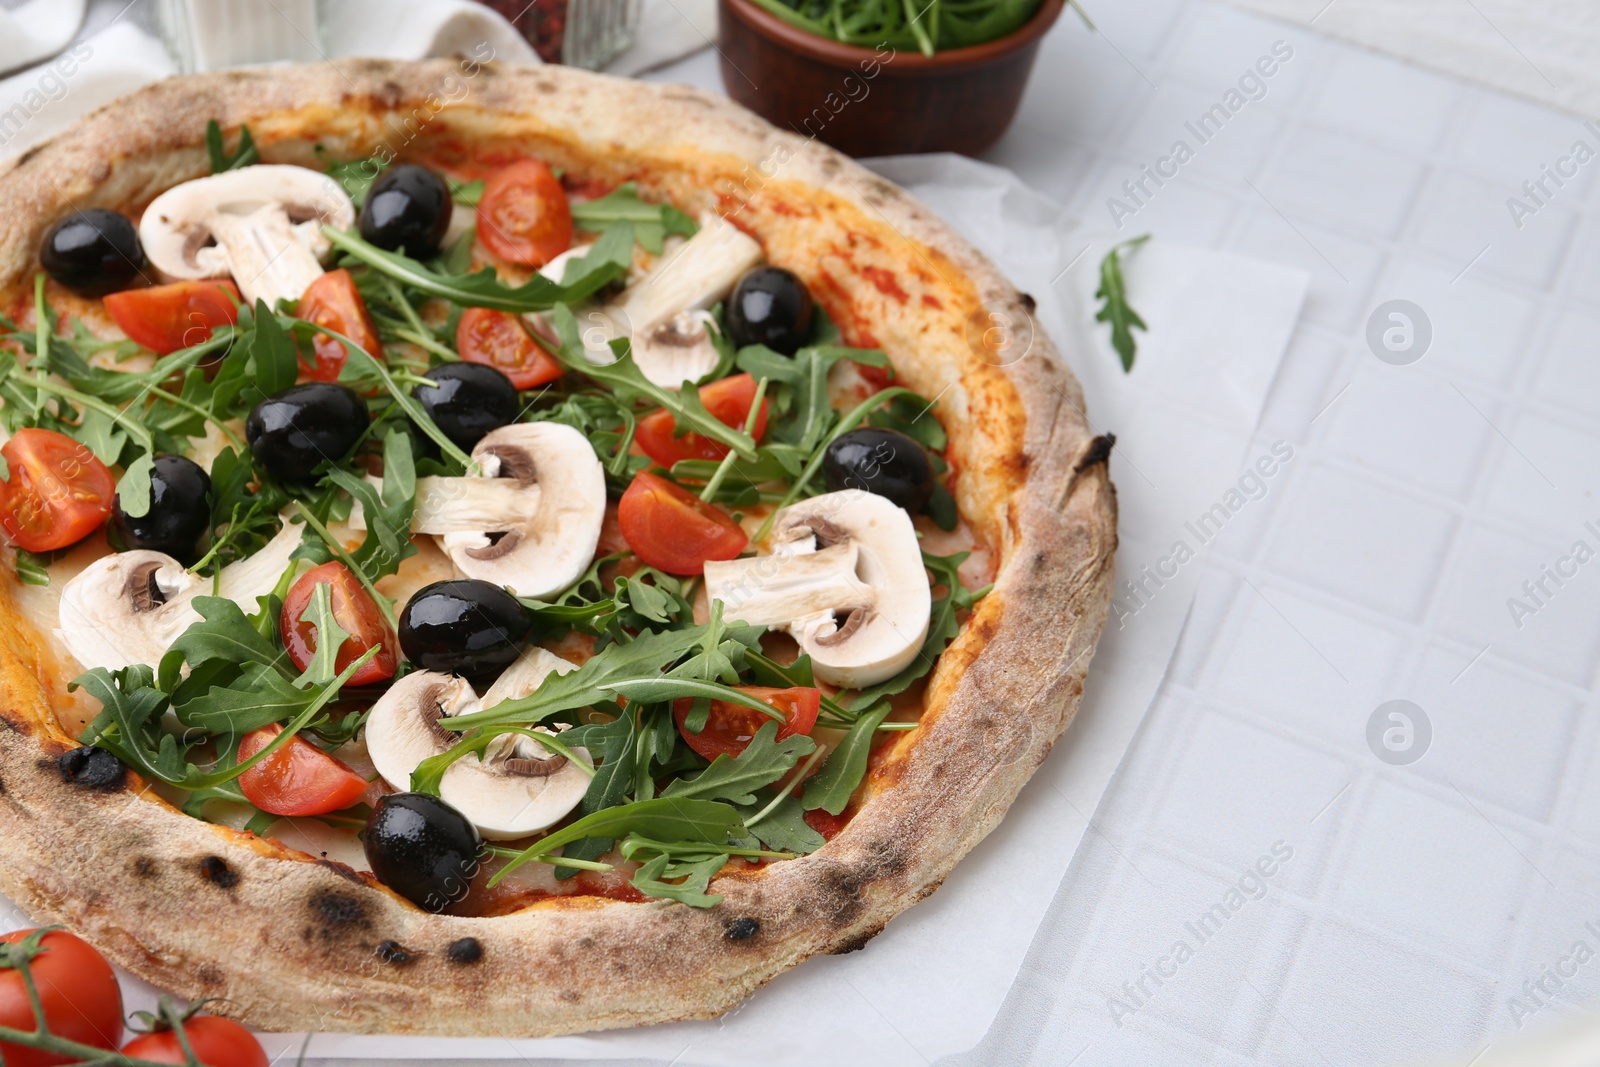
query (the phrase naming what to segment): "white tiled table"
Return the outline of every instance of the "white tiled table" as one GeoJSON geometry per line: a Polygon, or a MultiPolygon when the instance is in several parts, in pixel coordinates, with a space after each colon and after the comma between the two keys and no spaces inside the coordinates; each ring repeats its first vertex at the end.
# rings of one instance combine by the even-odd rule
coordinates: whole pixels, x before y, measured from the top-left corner
{"type": "MultiPolygon", "coordinates": [[[[1089,35],[1068,16],[1046,42],[1018,124],[990,156],[1087,219],[1110,222],[1105,200],[1161,154],[1279,38],[1291,42],[1295,57],[1127,223],[1127,230],[1293,264],[1313,276],[1305,314],[1247,461],[1286,440],[1296,455],[1220,537],[1177,659],[1058,896],[1008,1004],[987,1040],[961,1063],[1331,1065],[1397,1064],[1477,1050],[1600,995],[1600,887],[1600,767],[1596,767],[1596,650],[1600,645],[1600,537],[1583,526],[1600,515],[1600,250],[1593,160],[1518,230],[1504,201],[1581,138],[1600,148],[1578,120],[1200,0],[1087,4],[1103,34],[1089,35]],[[1363,340],[1369,313],[1392,297],[1420,304],[1433,324],[1432,349],[1411,367],[1380,363],[1363,340]],[[1381,702],[1414,700],[1432,720],[1432,747],[1409,767],[1384,764],[1366,746],[1367,720],[1381,702]],[[1518,629],[1505,602],[1581,538],[1598,554],[1518,629]],[[1279,841],[1294,854],[1204,943],[1188,928],[1279,841]],[[1598,953],[1539,1007],[1522,989],[1582,940],[1598,953]],[[1183,939],[1194,953],[1159,984],[1141,976],[1183,939]]],[[[709,53],[673,72],[715,85],[709,53]]]]}

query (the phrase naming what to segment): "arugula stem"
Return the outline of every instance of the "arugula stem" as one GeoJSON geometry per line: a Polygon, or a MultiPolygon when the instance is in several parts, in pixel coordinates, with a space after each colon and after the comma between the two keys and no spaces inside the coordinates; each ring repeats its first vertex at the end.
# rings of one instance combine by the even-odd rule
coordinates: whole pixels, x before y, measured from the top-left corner
{"type": "Polygon", "coordinates": [[[158,386],[152,386],[151,391],[175,406],[182,408],[200,416],[207,422],[217,427],[232,447],[237,451],[243,453],[247,447],[244,441],[237,436],[223,421],[217,419],[212,412],[184,398],[158,386]]]}
{"type": "Polygon", "coordinates": [[[829,750],[820,744],[811,756],[790,779],[787,785],[763,808],[743,823],[747,829],[759,823],[781,804],[806,777],[814,767],[829,750]]]}
{"type": "Polygon", "coordinates": [[[433,338],[428,336],[423,333],[401,327],[390,327],[388,331],[402,340],[418,346],[450,362],[459,362],[460,358],[458,354],[433,338]]]}
{"type": "MultiPolygon", "coordinates": [[[[615,869],[613,865],[600,862],[552,856],[542,854],[525,858],[528,861],[604,873],[615,869]]],[[[515,859],[524,855],[521,851],[500,846],[491,846],[487,850],[493,855],[507,859],[515,859]]]]}
{"type": "Polygon", "coordinates": [[[342,563],[359,581],[375,602],[386,621],[392,629],[397,627],[397,619],[394,613],[392,601],[378,591],[375,584],[355,562],[351,556],[325,526],[303,502],[296,500],[294,506],[310,528],[318,535],[338,561],[342,563]]]}
{"type": "MultiPolygon", "coordinates": [[[[702,491],[699,498],[704,502],[710,503],[731,469],[736,457],[731,450],[722,460],[702,491]]],[[[762,377],[758,382],[752,403],[743,427],[743,432],[754,441],[754,431],[768,385],[768,378],[762,377]]]]}
{"type": "Polygon", "coordinates": [[[296,319],[295,322],[303,322],[314,330],[338,341],[352,353],[359,353],[371,362],[378,376],[397,405],[438,445],[444,455],[461,464],[469,475],[476,476],[482,474],[478,464],[443,433],[409,393],[402,389],[385,363],[342,334],[314,323],[296,319]]]}
{"type": "Polygon", "coordinates": [[[148,452],[154,452],[154,440],[149,430],[140,423],[132,420],[125,411],[96,398],[91,397],[68,385],[60,385],[52,381],[40,370],[27,382],[39,390],[70,401],[81,407],[98,411],[120,425],[148,452]]]}
{"type": "Polygon", "coordinates": [[[885,402],[901,396],[916,396],[913,390],[902,387],[893,387],[883,390],[866,399],[839,421],[819,445],[808,463],[780,502],[767,517],[752,540],[753,544],[760,544],[769,535],[779,512],[796,501],[802,492],[821,467],[827,448],[836,438],[860,424],[873,410],[885,402]]]}
{"type": "Polygon", "coordinates": [[[413,330],[420,334],[426,334],[428,330],[415,309],[405,298],[402,290],[392,277],[380,273],[379,278],[389,296],[393,302],[391,306],[397,308],[410,325],[413,330]]]}

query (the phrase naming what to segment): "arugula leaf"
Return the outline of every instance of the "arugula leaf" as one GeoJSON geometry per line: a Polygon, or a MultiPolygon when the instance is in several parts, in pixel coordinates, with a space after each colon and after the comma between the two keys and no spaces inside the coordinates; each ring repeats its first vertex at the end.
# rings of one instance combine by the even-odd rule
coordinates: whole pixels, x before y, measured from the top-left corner
{"type": "Polygon", "coordinates": [[[611,807],[579,819],[535,842],[493,876],[488,883],[491,888],[522,864],[538,856],[547,856],[564,846],[587,837],[615,837],[636,833],[654,838],[701,842],[719,847],[726,844],[736,829],[743,824],[733,806],[721,802],[693,799],[659,798],[611,807]]]}
{"type": "Polygon", "coordinates": [[[46,569],[52,561],[48,554],[41,555],[18,548],[15,557],[15,569],[19,580],[24,584],[38,586],[49,586],[51,577],[46,569]]]}
{"type": "Polygon", "coordinates": [[[486,184],[483,178],[464,182],[448,177],[446,179],[453,203],[467,207],[478,207],[486,184]]]}
{"type": "Polygon", "coordinates": [[[337,621],[332,602],[332,582],[319,582],[313,587],[312,596],[299,621],[310,623],[316,635],[316,648],[306,667],[294,684],[298,686],[326,686],[338,673],[337,658],[350,634],[337,621]]]}
{"type": "Polygon", "coordinates": [[[1120,256],[1122,250],[1132,251],[1148,240],[1151,235],[1147,234],[1115,245],[1102,260],[1100,266],[1100,283],[1094,295],[1103,302],[1095,317],[1096,321],[1110,323],[1112,346],[1118,354],[1125,373],[1131,372],[1136,352],[1136,344],[1132,333],[1132,329],[1148,330],[1145,322],[1128,303],[1120,256]]]}
{"type": "Polygon", "coordinates": [[[193,623],[177,638],[162,659],[160,666],[161,688],[171,692],[177,684],[181,665],[186,661],[192,668],[215,659],[240,668],[253,663],[275,668],[286,680],[292,676],[287,663],[287,654],[254,627],[236,602],[224,597],[198,596],[191,603],[202,619],[193,623]]]}
{"type": "MultiPolygon", "coordinates": [[[[875,708],[864,713],[827,757],[821,769],[805,783],[804,810],[822,809],[833,815],[839,815],[848,804],[852,794],[864,776],[877,728],[891,710],[891,705],[885,700],[875,708]]],[[[767,825],[765,819],[758,827],[767,825]]]]}
{"type": "Polygon", "coordinates": [[[205,137],[212,173],[215,174],[255,164],[261,159],[248,126],[240,125],[239,138],[234,151],[230,153],[225,150],[221,127],[215,119],[210,119],[206,125],[205,137]]]}
{"type": "MultiPolygon", "coordinates": [[[[643,633],[630,642],[609,644],[576,670],[548,676],[533,693],[472,714],[439,720],[445,729],[460,730],[507,724],[531,724],[561,711],[574,710],[610,701],[616,692],[645,687],[657,679],[681,689],[698,683],[659,678],[663,665],[671,664],[700,647],[704,639],[705,627],[694,627],[681,630],[643,633]]],[[[751,699],[726,687],[717,687],[719,699],[751,699]]],[[[652,695],[643,700],[671,699],[652,695]]],[[[739,630],[757,629],[740,625],[739,630]]]]}
{"type": "Polygon", "coordinates": [[[389,165],[377,156],[372,156],[349,160],[330,159],[325,146],[317,143],[313,150],[328,176],[338,182],[358,209],[362,207],[370,187],[389,165]]]}
{"type": "Polygon", "coordinates": [[[102,709],[78,739],[83,743],[108,749],[132,769],[144,777],[170,781],[184,777],[188,769],[185,754],[175,737],[160,730],[160,718],[168,706],[168,696],[154,685],[154,673],[148,665],[136,664],[114,671],[101,667],[90,670],[68,684],[68,691],[82,689],[101,703],[102,709]]]}
{"type": "Polygon", "coordinates": [[[263,397],[275,394],[293,385],[299,374],[298,358],[293,342],[276,315],[268,308],[264,300],[258,298],[254,310],[253,327],[248,348],[253,374],[253,384],[263,397]]]}
{"type": "Polygon", "coordinates": [[[809,736],[798,734],[776,741],[779,724],[770,720],[761,726],[745,750],[736,757],[720,754],[706,770],[693,778],[680,778],[669,784],[661,794],[663,798],[692,798],[726,800],[738,805],[753,805],[756,801],[755,790],[779,779],[797,763],[799,758],[815,751],[816,744],[809,736]]]}
{"type": "Polygon", "coordinates": [[[397,572],[401,562],[418,551],[411,538],[411,527],[416,495],[416,478],[410,436],[396,427],[384,439],[384,472],[381,492],[364,479],[342,468],[330,470],[330,479],[361,503],[368,535],[349,556],[370,582],[397,572]]]}
{"type": "Polygon", "coordinates": [[[268,725],[291,719],[302,713],[315,697],[316,692],[298,688],[273,667],[255,663],[247,666],[226,684],[211,684],[210,672],[190,676],[201,685],[191,694],[187,680],[179,686],[173,697],[173,713],[182,725],[218,734],[241,735],[268,725]]]}
{"type": "Polygon", "coordinates": [[[115,487],[119,505],[129,516],[137,518],[147,515],[151,506],[153,457],[148,451],[138,456],[126,466],[123,474],[115,487]]]}
{"type": "Polygon", "coordinates": [[[760,345],[740,349],[735,365],[757,378],[765,377],[786,387],[787,415],[769,428],[768,435],[772,440],[796,446],[807,454],[815,449],[837,416],[829,402],[827,387],[828,374],[834,364],[844,359],[879,367],[889,366],[886,355],[881,350],[852,348],[836,345],[812,345],[801,348],[791,359],[760,345]]]}
{"type": "Polygon", "coordinates": [[[653,254],[661,254],[666,234],[693,236],[698,228],[692,217],[667,203],[655,204],[646,203],[637,197],[637,184],[631,180],[599,199],[577,202],[572,205],[573,222],[581,229],[600,234],[608,225],[620,221],[631,224],[634,240],[653,254]]]}
{"type": "Polygon", "coordinates": [[[709,881],[722,870],[730,858],[727,853],[714,853],[695,859],[678,859],[669,853],[660,853],[640,865],[630,883],[645,896],[675,900],[692,907],[706,908],[713,907],[723,900],[723,896],[708,893],[709,881]],[[669,883],[663,879],[682,878],[680,883],[669,883]]]}
{"type": "MultiPolygon", "coordinates": [[[[752,826],[748,821],[767,807],[774,794],[772,789],[757,791],[755,804],[739,806],[740,814],[746,821],[746,832],[753,835],[767,848],[779,851],[808,854],[825,844],[825,838],[805,822],[806,805],[793,795],[788,795],[752,826]]],[[[807,792],[809,796],[813,779],[807,781],[807,792]]]]}
{"type": "MultiPolygon", "coordinates": [[[[586,793],[576,810],[579,818],[622,804],[631,780],[632,762],[628,757],[632,754],[635,738],[634,715],[624,713],[609,723],[581,726],[566,732],[565,740],[574,745],[585,747],[599,761],[586,793]]],[[[610,851],[614,844],[614,837],[590,837],[572,842],[563,851],[563,857],[581,860],[594,860],[610,851]]],[[[578,869],[558,866],[555,870],[556,878],[564,880],[579,873],[578,869]]]]}
{"type": "Polygon", "coordinates": [[[443,299],[465,307],[485,307],[519,313],[548,310],[560,303],[579,302],[625,273],[632,262],[632,228],[621,224],[608,230],[585,255],[568,262],[561,284],[537,273],[521,286],[511,288],[500,283],[494,268],[486,267],[468,274],[443,274],[416,260],[399,253],[386,251],[353,234],[325,225],[321,232],[342,252],[423,295],[443,299]]]}

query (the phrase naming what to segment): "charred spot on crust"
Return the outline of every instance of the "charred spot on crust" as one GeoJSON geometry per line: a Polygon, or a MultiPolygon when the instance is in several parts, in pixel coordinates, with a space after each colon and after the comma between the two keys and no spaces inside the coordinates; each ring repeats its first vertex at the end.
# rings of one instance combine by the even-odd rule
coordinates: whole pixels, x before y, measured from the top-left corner
{"type": "Polygon", "coordinates": [[[753,917],[742,917],[729,922],[725,927],[723,935],[724,939],[732,941],[741,941],[752,937],[760,931],[760,922],[753,917]]]}
{"type": "Polygon", "coordinates": [[[1115,434],[1107,433],[1097,436],[1092,440],[1074,469],[1074,473],[1080,473],[1094,466],[1108,461],[1116,439],[1115,434]]]}
{"type": "Polygon", "coordinates": [[[1036,310],[1037,304],[1035,298],[1030,294],[1026,292],[1019,293],[1020,302],[1027,312],[1031,314],[1036,310]]]}
{"type": "Polygon", "coordinates": [[[202,986],[208,989],[218,989],[226,984],[226,976],[218,966],[209,962],[203,962],[195,969],[195,976],[202,986]]]}
{"type": "Polygon", "coordinates": [[[828,950],[828,954],[841,955],[857,951],[861,949],[884,928],[880,925],[848,939],[834,946],[828,950]]]}
{"type": "Polygon", "coordinates": [[[448,958],[454,963],[460,965],[468,965],[476,963],[482,959],[483,951],[481,943],[475,937],[465,937],[451,943],[447,949],[448,958]]]}
{"type": "Polygon", "coordinates": [[[135,877],[142,879],[154,878],[158,873],[158,867],[156,861],[147,856],[135,857],[131,865],[131,870],[135,877]]]}
{"type": "Polygon", "coordinates": [[[109,791],[121,788],[126,779],[127,767],[110,751],[93,746],[82,746],[66,751],[57,760],[57,767],[64,782],[92,790],[109,791]]]}
{"type": "Polygon", "coordinates": [[[311,909],[328,930],[358,925],[366,925],[368,921],[366,908],[358,898],[348,894],[325,890],[315,894],[309,901],[311,909]]]}
{"type": "Polygon", "coordinates": [[[204,858],[200,861],[199,868],[201,876],[218,887],[226,890],[234,887],[239,882],[239,876],[228,864],[225,860],[218,856],[212,855],[204,858]]]}
{"type": "Polygon", "coordinates": [[[413,953],[395,940],[384,940],[377,945],[376,953],[384,962],[399,966],[403,966],[412,962],[415,958],[413,953]]]}

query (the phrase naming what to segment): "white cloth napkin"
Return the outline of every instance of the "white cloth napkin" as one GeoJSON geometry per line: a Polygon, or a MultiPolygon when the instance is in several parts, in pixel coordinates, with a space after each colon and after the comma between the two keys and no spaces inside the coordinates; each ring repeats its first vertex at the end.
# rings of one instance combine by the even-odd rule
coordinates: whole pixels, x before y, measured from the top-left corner
{"type": "Polygon", "coordinates": [[[76,35],[84,19],[86,0],[29,0],[25,4],[9,9],[0,9],[0,71],[9,71],[32,64],[57,53],[76,35]]]}
{"type": "MultiPolygon", "coordinates": [[[[46,62],[0,81],[0,158],[12,155],[64,129],[81,116],[118,97],[176,72],[172,61],[160,42],[127,20],[119,20],[101,32],[75,44],[46,62]]],[[[496,12],[468,0],[342,0],[326,5],[323,39],[317,47],[336,65],[341,57],[359,55],[416,58],[465,54],[484,59],[485,46],[498,60],[538,64],[539,59],[525,39],[496,12]]],[[[0,14],[19,21],[48,1],[36,0],[25,7],[0,14]]],[[[0,16],[0,42],[6,42],[4,19],[0,16]]],[[[54,47],[59,49],[73,34],[69,31],[54,47]]],[[[6,50],[0,43],[0,65],[4,65],[6,50]]]]}

